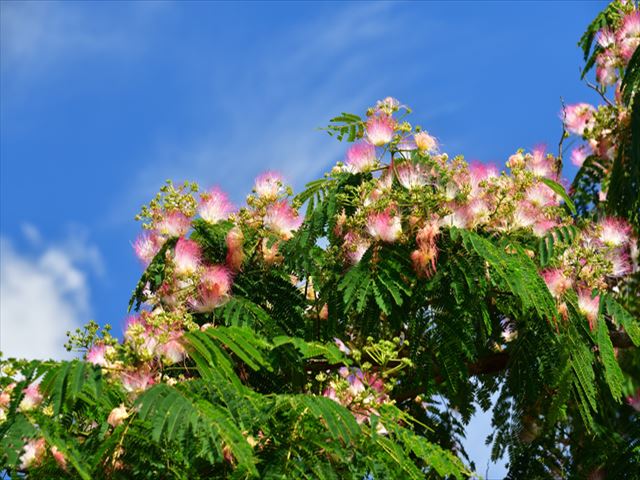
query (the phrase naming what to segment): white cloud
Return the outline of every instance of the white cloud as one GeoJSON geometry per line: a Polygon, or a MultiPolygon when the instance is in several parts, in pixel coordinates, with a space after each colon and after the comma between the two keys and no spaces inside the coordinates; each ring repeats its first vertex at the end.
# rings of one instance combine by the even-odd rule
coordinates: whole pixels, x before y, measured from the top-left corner
{"type": "MultiPolygon", "coordinates": [[[[73,356],[63,348],[67,330],[73,330],[90,320],[90,290],[85,266],[93,271],[102,272],[102,262],[98,249],[86,241],[86,237],[77,232],[74,237],[58,245],[50,245],[34,253],[25,253],[17,250],[11,240],[0,236],[0,349],[5,357],[34,358],[44,359],[51,358],[59,359],[73,356]]],[[[31,225],[30,234],[39,232],[31,225]]]]}
{"type": "Polygon", "coordinates": [[[75,2],[60,2],[50,1],[44,2],[2,1],[0,5],[0,49],[3,71],[11,71],[12,76],[37,73],[59,62],[91,54],[117,53],[119,55],[126,55],[140,48],[144,37],[143,30],[149,19],[163,4],[159,2],[136,2],[130,5],[122,4],[122,10],[116,19],[108,9],[108,5],[95,4],[88,6],[75,2]]]}

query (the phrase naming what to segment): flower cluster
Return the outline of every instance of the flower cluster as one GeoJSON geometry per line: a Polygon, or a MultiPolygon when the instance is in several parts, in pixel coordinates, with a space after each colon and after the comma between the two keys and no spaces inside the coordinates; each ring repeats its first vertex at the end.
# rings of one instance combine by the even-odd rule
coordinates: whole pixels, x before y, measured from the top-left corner
{"type": "Polygon", "coordinates": [[[606,218],[580,232],[578,237],[559,257],[556,265],[542,271],[541,274],[554,298],[558,301],[560,313],[567,315],[567,308],[563,295],[572,288],[578,295],[578,310],[588,319],[590,327],[594,328],[600,309],[600,304],[598,291],[607,289],[609,283],[626,275],[636,268],[631,261],[638,256],[635,239],[633,239],[630,225],[625,220],[606,218]]]}
{"type": "MultiPolygon", "coordinates": [[[[390,401],[385,385],[381,378],[374,373],[368,372],[364,373],[361,369],[342,367],[323,392],[323,396],[329,398],[346,407],[352,412],[358,423],[369,422],[372,414],[380,416],[376,408],[390,401]]],[[[379,422],[377,425],[378,433],[382,434],[386,433],[386,428],[379,422]]]]}
{"type": "MultiPolygon", "coordinates": [[[[364,137],[348,149],[345,167],[340,164],[331,172],[335,175],[369,172],[369,178],[355,192],[351,203],[356,207],[355,214],[348,216],[343,212],[337,220],[334,234],[343,240],[343,256],[348,263],[358,263],[371,244],[380,243],[407,243],[416,247],[411,254],[412,263],[418,276],[430,277],[436,271],[438,254],[437,239],[442,232],[452,227],[473,229],[491,234],[495,233],[541,237],[552,234],[556,227],[573,225],[573,221],[561,206],[561,198],[557,192],[560,163],[556,157],[546,153],[544,147],[537,147],[531,152],[518,151],[506,161],[507,172],[500,172],[495,165],[472,162],[468,165],[460,156],[452,159],[436,150],[436,142],[419,127],[415,129],[392,118],[400,103],[396,100],[385,99],[369,110],[370,118],[365,122],[364,137]],[[386,134],[380,134],[384,125],[386,134]]],[[[540,272],[563,313],[568,313],[562,296],[570,288],[578,294],[577,307],[593,328],[599,311],[598,292],[633,270],[633,258],[637,257],[629,225],[622,220],[606,218],[597,223],[587,223],[571,245],[555,244],[563,252],[554,265],[540,272]]],[[[573,133],[586,136],[598,126],[598,111],[587,103],[566,107],[565,114],[566,128],[573,133]]],[[[598,152],[602,145],[594,141],[591,148],[598,152]]],[[[587,154],[586,147],[573,157],[587,154]]]]}
{"type": "Polygon", "coordinates": [[[640,12],[636,10],[628,10],[629,8],[633,9],[633,3],[629,1],[629,5],[624,5],[625,10],[617,26],[613,29],[606,27],[599,31],[597,41],[601,51],[596,58],[596,77],[599,83],[604,86],[614,85],[619,79],[619,72],[627,65],[636,49],[640,46],[640,12]]]}
{"type": "Polygon", "coordinates": [[[343,239],[343,254],[349,263],[357,263],[372,243],[414,242],[417,248],[412,255],[413,264],[420,275],[428,276],[435,271],[437,255],[435,239],[440,231],[449,227],[480,229],[490,232],[507,233],[522,231],[541,237],[553,228],[572,222],[560,205],[560,198],[550,185],[559,180],[559,163],[554,156],[546,153],[544,147],[538,147],[530,153],[519,151],[506,161],[509,172],[500,172],[496,166],[474,162],[467,164],[462,157],[449,158],[447,154],[439,152],[436,140],[422,129],[394,119],[393,114],[400,109],[398,100],[385,99],[369,110],[369,119],[364,123],[363,138],[355,142],[347,151],[345,164],[340,163],[331,171],[334,176],[357,173],[367,173],[370,178],[356,189],[351,202],[356,208],[355,214],[348,216],[343,212],[337,219],[334,234],[343,239]],[[381,124],[386,128],[384,136],[380,134],[381,124]]]}
{"type": "Polygon", "coordinates": [[[640,12],[634,2],[617,2],[618,13],[609,19],[611,24],[601,29],[596,36],[597,41],[595,62],[597,86],[593,86],[606,102],[597,108],[584,102],[565,106],[560,114],[568,133],[581,137],[585,142],[575,147],[571,153],[571,163],[580,168],[588,157],[592,159],[593,167],[604,174],[596,202],[606,202],[611,165],[617,153],[618,137],[629,122],[629,111],[621,99],[621,80],[630,60],[640,44],[640,12]],[[615,87],[615,93],[611,99],[606,96],[608,87],[615,87]]]}
{"type": "Polygon", "coordinates": [[[258,247],[256,253],[266,266],[281,260],[278,249],[281,242],[290,239],[303,221],[289,200],[291,192],[279,174],[267,171],[256,179],[252,195],[247,198],[247,207],[237,210],[231,203],[227,195],[216,187],[195,195],[200,190],[197,185],[188,182],[176,188],[170,181],[148,206],[144,206],[137,219],[144,220],[144,231],[134,244],[136,254],[150,270],[155,259],[162,264],[161,283],[143,285],[144,309],[127,320],[124,335],[124,343],[119,347],[98,340],[87,350],[86,360],[102,367],[128,391],[134,396],[155,383],[176,380],[162,375],[162,367],[182,363],[187,358],[182,338],[185,331],[211,327],[211,323],[195,322],[194,316],[208,314],[224,304],[231,296],[235,276],[242,270],[245,259],[245,236],[248,231],[258,247]],[[197,234],[198,227],[212,229],[224,236],[225,257],[214,260],[207,253],[197,234]]]}

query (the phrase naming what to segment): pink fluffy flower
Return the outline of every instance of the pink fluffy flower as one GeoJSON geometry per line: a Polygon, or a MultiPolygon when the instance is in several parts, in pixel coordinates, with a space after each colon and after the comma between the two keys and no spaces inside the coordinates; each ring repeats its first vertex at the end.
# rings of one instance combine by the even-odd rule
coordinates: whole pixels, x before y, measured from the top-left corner
{"type": "Polygon", "coordinates": [[[231,229],[227,234],[225,240],[227,248],[226,264],[232,271],[237,272],[241,270],[244,259],[244,252],[243,248],[244,240],[244,236],[242,230],[236,226],[231,229]]]}
{"type": "Polygon", "coordinates": [[[354,264],[358,263],[366,252],[370,245],[370,242],[364,239],[358,235],[352,232],[347,232],[344,236],[344,241],[343,248],[350,263],[354,264]]]}
{"type": "Polygon", "coordinates": [[[389,115],[400,108],[400,101],[390,96],[376,102],[376,111],[385,113],[389,115]]]}
{"type": "Polygon", "coordinates": [[[217,188],[213,188],[208,192],[202,194],[198,209],[199,215],[206,221],[213,224],[217,223],[228,218],[229,214],[233,212],[234,208],[226,194],[217,188]]]}
{"type": "Polygon", "coordinates": [[[395,173],[400,184],[407,189],[410,190],[418,189],[426,185],[429,181],[429,174],[426,167],[420,164],[414,164],[410,162],[405,162],[395,168],[395,173]]]}
{"type": "Polygon", "coordinates": [[[219,265],[214,265],[206,269],[201,278],[198,290],[198,298],[191,302],[194,309],[201,312],[205,312],[212,311],[216,308],[224,303],[228,299],[232,284],[231,274],[226,267],[219,265]]]}
{"type": "Polygon", "coordinates": [[[533,149],[532,154],[526,165],[526,169],[530,171],[536,176],[549,178],[554,180],[557,176],[555,164],[555,159],[546,154],[546,147],[543,145],[539,145],[533,149]]]}
{"type": "Polygon", "coordinates": [[[113,408],[108,417],[107,422],[110,425],[114,428],[122,424],[125,419],[129,417],[129,413],[126,408],[123,402],[120,406],[113,408]]]}
{"type": "Polygon", "coordinates": [[[569,105],[565,107],[563,119],[566,127],[569,132],[578,135],[583,135],[586,129],[591,129],[593,126],[595,121],[594,117],[595,109],[592,105],[585,103],[577,103],[579,104],[569,105]]]}
{"type": "Polygon", "coordinates": [[[480,183],[499,176],[498,168],[493,164],[486,164],[476,161],[474,161],[469,164],[469,178],[472,190],[472,196],[479,194],[480,183]]]}
{"type": "Polygon", "coordinates": [[[599,231],[599,240],[608,246],[619,247],[625,244],[629,241],[631,233],[631,226],[625,221],[621,219],[611,218],[606,218],[598,223],[599,231]]]}
{"type": "Polygon", "coordinates": [[[534,206],[538,207],[557,206],[558,202],[557,195],[545,184],[540,182],[533,185],[526,190],[525,195],[526,200],[534,206]]]}
{"type": "Polygon", "coordinates": [[[189,218],[183,212],[176,210],[172,210],[174,211],[166,212],[162,219],[155,225],[157,231],[162,235],[169,237],[176,237],[185,235],[188,231],[191,223],[189,218]]]}
{"type": "Polygon", "coordinates": [[[146,370],[136,370],[138,371],[122,372],[121,379],[123,387],[127,392],[134,393],[139,393],[147,389],[155,383],[154,374],[152,371],[146,370]]]}
{"type": "Polygon", "coordinates": [[[399,141],[397,147],[397,151],[400,157],[406,160],[411,160],[412,156],[412,152],[414,152],[417,148],[415,141],[411,138],[404,138],[399,141]]]}
{"type": "Polygon", "coordinates": [[[571,155],[571,160],[572,164],[578,167],[581,167],[586,159],[591,153],[589,145],[582,145],[573,149],[571,155]]]}
{"type": "Polygon", "coordinates": [[[421,131],[421,132],[414,134],[414,140],[417,147],[420,152],[431,152],[437,150],[437,143],[436,139],[425,131],[421,131]]]}
{"type": "Polygon", "coordinates": [[[578,308],[581,314],[585,316],[589,322],[590,329],[594,330],[599,310],[599,296],[592,297],[592,291],[581,288],[578,292],[578,308]]]}
{"type": "Polygon", "coordinates": [[[606,49],[614,46],[616,41],[614,32],[610,28],[605,27],[598,32],[597,39],[598,44],[604,49],[606,49]]]}
{"type": "Polygon", "coordinates": [[[136,240],[134,244],[134,249],[137,256],[143,263],[146,266],[151,262],[162,246],[165,240],[156,233],[154,232],[142,233],[136,240]]]}
{"type": "Polygon", "coordinates": [[[620,277],[626,275],[632,271],[632,267],[629,255],[625,252],[620,251],[620,249],[615,249],[608,258],[611,262],[611,267],[610,276],[615,277],[620,277]]]}
{"type": "Polygon", "coordinates": [[[607,50],[597,56],[596,61],[596,80],[602,85],[607,86],[614,85],[618,79],[617,70],[617,62],[614,54],[610,51],[607,50]]]}
{"type": "Polygon", "coordinates": [[[518,202],[513,214],[513,226],[517,228],[531,228],[536,222],[539,211],[527,202],[523,201],[518,202]]]}
{"type": "Polygon", "coordinates": [[[272,204],[267,207],[266,213],[264,219],[264,225],[271,230],[279,234],[285,239],[290,239],[295,231],[301,226],[303,220],[291,206],[284,200],[272,204]]]}
{"type": "Polygon", "coordinates": [[[471,219],[467,205],[460,205],[454,204],[451,213],[441,218],[439,222],[439,226],[446,227],[467,228],[471,222],[471,219]]]}
{"type": "Polygon", "coordinates": [[[377,160],[375,146],[366,141],[361,141],[355,143],[347,149],[345,162],[346,170],[353,173],[365,172],[373,168],[377,165],[377,160]]]}
{"type": "Polygon", "coordinates": [[[391,117],[384,114],[379,114],[370,117],[366,124],[366,134],[370,143],[376,146],[382,146],[390,142],[393,137],[396,125],[395,120],[391,117]]]}
{"type": "Polygon", "coordinates": [[[201,249],[197,242],[181,237],[176,244],[174,249],[173,262],[176,274],[181,275],[190,275],[196,272],[201,263],[201,249]]]}
{"type": "Polygon", "coordinates": [[[558,225],[554,220],[545,219],[541,219],[536,221],[532,228],[534,234],[538,237],[542,237],[547,234],[547,232],[558,225]]]}
{"type": "Polygon", "coordinates": [[[572,287],[572,280],[563,273],[562,269],[556,268],[551,269],[542,270],[541,275],[551,293],[556,299],[560,299],[567,290],[572,287]]]}
{"type": "Polygon", "coordinates": [[[95,344],[87,351],[86,358],[87,362],[103,367],[108,367],[110,363],[107,357],[114,352],[114,348],[103,344],[95,344]]]}
{"type": "Polygon", "coordinates": [[[56,446],[52,446],[50,449],[52,456],[58,465],[62,470],[66,470],[67,466],[67,461],[65,456],[56,446]]]}
{"type": "Polygon", "coordinates": [[[254,190],[258,197],[270,200],[275,200],[279,195],[283,193],[283,187],[284,185],[282,176],[278,173],[274,172],[265,172],[256,178],[254,186],[254,190]]]}
{"type": "Polygon", "coordinates": [[[466,210],[466,214],[467,220],[469,225],[474,226],[486,223],[489,219],[491,212],[489,205],[485,200],[479,198],[475,198],[468,203],[466,210]]]}
{"type": "Polygon", "coordinates": [[[33,410],[38,407],[43,400],[43,397],[39,390],[39,385],[36,383],[31,383],[27,388],[23,390],[24,396],[19,405],[19,409],[22,411],[29,411],[33,410]]]}
{"type": "Polygon", "coordinates": [[[625,16],[621,27],[617,32],[616,36],[617,42],[620,47],[620,52],[625,61],[629,61],[640,44],[640,11],[635,11],[625,16]]]}
{"type": "Polygon", "coordinates": [[[37,439],[31,439],[24,445],[23,450],[24,453],[20,456],[20,469],[24,470],[30,468],[30,467],[39,465],[45,454],[46,447],[44,438],[37,439]]]}
{"type": "Polygon", "coordinates": [[[0,408],[4,408],[8,406],[11,400],[11,394],[15,388],[17,383],[13,382],[3,389],[0,393],[0,408]]]}
{"type": "Polygon", "coordinates": [[[398,239],[402,232],[400,217],[392,213],[391,209],[388,209],[382,212],[373,212],[369,214],[367,221],[367,228],[370,235],[374,238],[379,239],[385,242],[392,243],[398,239]]]}
{"type": "Polygon", "coordinates": [[[165,363],[171,365],[183,361],[186,356],[186,351],[181,341],[182,331],[178,331],[174,332],[171,332],[167,341],[159,345],[156,349],[157,353],[164,359],[165,363]]]}

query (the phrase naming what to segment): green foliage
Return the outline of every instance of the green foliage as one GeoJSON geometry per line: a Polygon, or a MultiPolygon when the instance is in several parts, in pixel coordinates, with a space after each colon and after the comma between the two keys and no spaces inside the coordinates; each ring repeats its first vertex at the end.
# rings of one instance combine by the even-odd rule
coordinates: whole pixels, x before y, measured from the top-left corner
{"type": "Polygon", "coordinates": [[[335,136],[340,142],[347,136],[347,141],[352,142],[357,138],[361,138],[364,133],[364,122],[359,116],[348,113],[343,113],[339,116],[331,119],[327,131],[331,136],[335,136]]]}

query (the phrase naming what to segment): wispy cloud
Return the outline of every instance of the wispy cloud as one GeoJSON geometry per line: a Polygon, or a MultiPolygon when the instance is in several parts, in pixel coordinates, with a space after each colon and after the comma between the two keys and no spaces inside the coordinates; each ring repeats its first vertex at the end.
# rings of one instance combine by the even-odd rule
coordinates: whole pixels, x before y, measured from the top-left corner
{"type": "Polygon", "coordinates": [[[77,228],[72,231],[68,239],[59,244],[43,245],[41,235],[35,227],[27,224],[24,230],[32,248],[18,250],[13,242],[5,237],[0,237],[0,328],[0,349],[6,357],[54,359],[67,358],[71,355],[62,348],[66,338],[66,331],[75,329],[87,321],[91,312],[88,272],[100,273],[104,271],[101,255],[97,248],[89,242],[81,230],[77,228]]]}
{"type": "Polygon", "coordinates": [[[164,5],[160,2],[136,2],[120,15],[119,22],[108,16],[96,15],[96,10],[105,11],[106,5],[94,4],[84,6],[76,2],[34,2],[2,1],[0,5],[0,48],[2,71],[22,78],[31,77],[57,64],[91,55],[109,54],[128,55],[141,48],[144,37],[144,27],[155,13],[164,5]]]}

